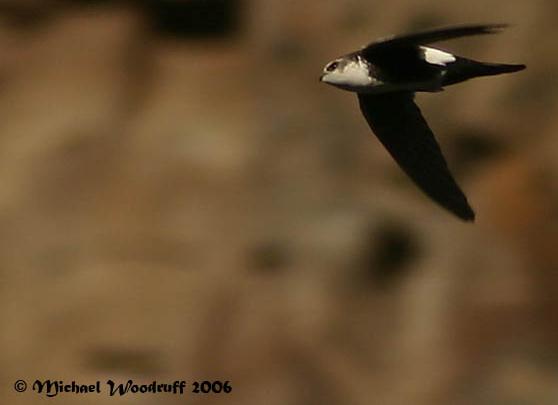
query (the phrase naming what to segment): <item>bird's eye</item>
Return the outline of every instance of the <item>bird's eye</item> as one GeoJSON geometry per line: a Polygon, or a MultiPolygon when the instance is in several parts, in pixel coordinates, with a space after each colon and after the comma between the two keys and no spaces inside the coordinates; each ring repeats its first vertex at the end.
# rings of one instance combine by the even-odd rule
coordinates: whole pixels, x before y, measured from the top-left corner
{"type": "Polygon", "coordinates": [[[326,66],[326,71],[331,72],[337,69],[338,65],[338,62],[333,62],[326,66]]]}

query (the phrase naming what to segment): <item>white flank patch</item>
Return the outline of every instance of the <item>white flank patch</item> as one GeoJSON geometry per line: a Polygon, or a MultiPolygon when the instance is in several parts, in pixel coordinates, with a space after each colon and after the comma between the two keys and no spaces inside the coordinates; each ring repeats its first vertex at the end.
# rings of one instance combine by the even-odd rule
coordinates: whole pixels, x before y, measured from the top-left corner
{"type": "Polygon", "coordinates": [[[437,49],[421,46],[420,48],[423,50],[425,59],[428,63],[437,65],[444,66],[448,63],[454,62],[456,61],[456,57],[450,53],[442,51],[437,49]]]}

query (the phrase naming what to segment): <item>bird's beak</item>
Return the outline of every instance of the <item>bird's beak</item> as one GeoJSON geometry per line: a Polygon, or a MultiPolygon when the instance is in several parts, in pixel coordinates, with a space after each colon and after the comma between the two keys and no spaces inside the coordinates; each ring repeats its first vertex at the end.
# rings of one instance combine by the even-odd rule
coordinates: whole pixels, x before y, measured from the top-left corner
{"type": "Polygon", "coordinates": [[[319,81],[322,82],[323,82],[323,79],[325,75],[323,73],[321,76],[320,74],[319,81]]]}

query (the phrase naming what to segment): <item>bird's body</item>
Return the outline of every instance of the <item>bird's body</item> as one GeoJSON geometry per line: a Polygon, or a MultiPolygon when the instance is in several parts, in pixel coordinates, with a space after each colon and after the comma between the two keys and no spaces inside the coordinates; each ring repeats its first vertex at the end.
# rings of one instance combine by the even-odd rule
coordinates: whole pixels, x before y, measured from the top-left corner
{"type": "Polygon", "coordinates": [[[486,34],[499,31],[503,25],[477,25],[441,29],[385,39],[373,43],[358,51],[350,53],[327,64],[319,80],[345,90],[357,93],[362,112],[372,129],[400,166],[424,192],[444,207],[465,220],[474,220],[474,213],[461,190],[454,180],[430,129],[413,100],[415,92],[440,92],[446,86],[456,84],[472,78],[514,72],[524,69],[525,65],[516,65],[485,63],[462,57],[425,45],[438,41],[470,35],[486,34]]]}

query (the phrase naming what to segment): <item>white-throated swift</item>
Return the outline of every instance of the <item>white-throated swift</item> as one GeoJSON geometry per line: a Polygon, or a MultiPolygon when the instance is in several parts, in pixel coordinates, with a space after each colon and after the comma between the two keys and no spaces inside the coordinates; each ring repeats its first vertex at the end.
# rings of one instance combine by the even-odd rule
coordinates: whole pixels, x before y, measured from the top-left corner
{"type": "Polygon", "coordinates": [[[474,221],[475,215],[464,194],[453,178],[434,135],[414,101],[414,92],[440,92],[446,86],[462,82],[472,78],[516,72],[526,68],[523,64],[484,63],[455,55],[446,51],[426,46],[431,43],[465,36],[496,33],[503,29],[506,25],[494,24],[490,25],[474,25],[451,27],[386,38],[374,42],[359,50],[336,59],[325,66],[320,80],[344,90],[357,93],[361,110],[372,130],[405,173],[434,201],[464,220],[474,221]]]}

